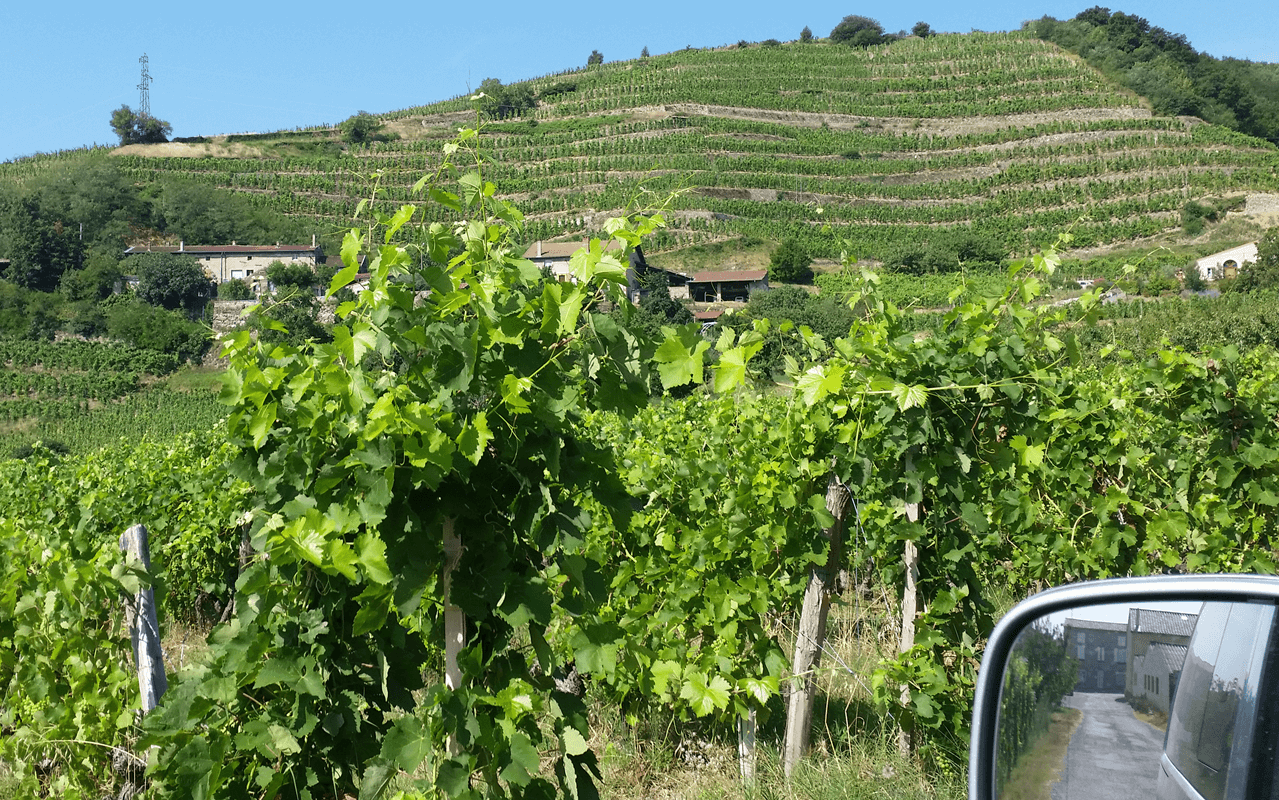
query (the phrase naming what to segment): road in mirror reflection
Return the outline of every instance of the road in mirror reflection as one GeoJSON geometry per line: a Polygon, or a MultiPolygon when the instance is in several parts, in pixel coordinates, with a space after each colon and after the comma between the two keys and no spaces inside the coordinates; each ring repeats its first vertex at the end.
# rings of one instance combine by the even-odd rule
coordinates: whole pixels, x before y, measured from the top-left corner
{"type": "Polygon", "coordinates": [[[1016,641],[1002,680],[996,767],[996,787],[999,800],[1042,798],[1046,800],[1098,800],[1156,796],[1169,715],[1202,603],[1151,603],[1136,605],[1102,605],[1081,607],[1045,616],[1023,631],[1016,641]]]}

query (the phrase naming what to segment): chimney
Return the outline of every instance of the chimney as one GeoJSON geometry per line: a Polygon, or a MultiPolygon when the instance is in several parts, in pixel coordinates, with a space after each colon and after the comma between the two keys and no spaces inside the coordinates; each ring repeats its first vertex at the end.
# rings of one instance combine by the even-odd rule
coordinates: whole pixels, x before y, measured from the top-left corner
{"type": "Polygon", "coordinates": [[[542,255],[542,240],[537,240],[536,244],[537,252],[536,254],[539,259],[542,255]]]}
{"type": "Polygon", "coordinates": [[[180,240],[180,245],[179,252],[184,252],[184,240],[180,240]]]}
{"type": "Polygon", "coordinates": [[[313,232],[312,237],[312,244],[311,246],[313,250],[317,245],[316,238],[316,236],[313,232]]]}
{"type": "Polygon", "coordinates": [[[236,246],[236,241],[234,240],[232,240],[231,244],[232,246],[236,246]]]}

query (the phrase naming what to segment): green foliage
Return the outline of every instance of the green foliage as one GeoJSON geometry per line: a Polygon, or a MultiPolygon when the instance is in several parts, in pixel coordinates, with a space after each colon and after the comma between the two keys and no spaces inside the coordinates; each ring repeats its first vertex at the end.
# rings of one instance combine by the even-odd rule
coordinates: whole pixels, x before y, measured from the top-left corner
{"type": "Polygon", "coordinates": [[[277,260],[272,262],[267,268],[267,276],[269,280],[276,288],[277,295],[296,294],[314,298],[316,288],[319,283],[319,279],[314,269],[308,264],[296,262],[285,263],[277,260]]]}
{"type": "Polygon", "coordinates": [[[1036,623],[1018,637],[1006,669],[1000,699],[997,781],[1001,787],[1015,768],[1020,755],[1030,752],[1035,741],[1047,730],[1053,712],[1059,708],[1063,697],[1074,690],[1078,677],[1079,662],[1070,656],[1061,630],[1036,623]]]}
{"type": "Polygon", "coordinates": [[[79,269],[84,259],[84,247],[75,228],[59,219],[51,218],[44,212],[37,198],[23,198],[14,202],[7,208],[0,207],[5,219],[3,223],[8,235],[8,254],[11,263],[0,273],[0,277],[24,288],[45,292],[54,292],[65,273],[79,269]]]}
{"type": "MultiPolygon", "coordinates": [[[[578,85],[576,81],[557,81],[540,90],[539,97],[545,99],[553,97],[572,93],[577,91],[578,85]]],[[[642,57],[647,57],[647,48],[645,48],[642,57]]]]}
{"type": "Polygon", "coordinates": [[[173,127],[168,123],[153,117],[134,112],[129,106],[123,105],[112,113],[110,122],[114,133],[119,137],[120,145],[160,143],[167,142],[173,127]]]}
{"type": "Polygon", "coordinates": [[[123,598],[145,585],[157,587],[163,627],[172,616],[192,617],[201,588],[207,585],[225,597],[225,572],[232,562],[237,537],[230,535],[247,497],[246,487],[226,475],[230,447],[209,443],[208,437],[190,437],[161,446],[149,442],[121,445],[84,458],[55,457],[47,448],[35,447],[24,461],[0,461],[0,539],[7,557],[0,573],[0,682],[6,700],[0,714],[7,734],[0,738],[0,757],[21,788],[19,796],[33,796],[52,789],[66,796],[100,797],[113,782],[109,747],[130,747],[137,733],[138,685],[122,614],[123,598]],[[125,561],[117,543],[121,532],[137,521],[146,521],[151,533],[152,575],[125,561]],[[42,782],[40,761],[53,758],[57,769],[42,782]]]}
{"type": "Polygon", "coordinates": [[[768,274],[770,280],[787,283],[798,283],[811,281],[812,277],[811,263],[813,258],[796,238],[786,238],[771,253],[768,274]]]}
{"type": "Polygon", "coordinates": [[[221,300],[240,301],[253,299],[254,295],[252,289],[247,282],[242,279],[233,279],[221,282],[217,286],[217,298],[221,300]]]}
{"type": "Polygon", "coordinates": [[[884,31],[883,26],[876,20],[860,15],[848,15],[836,25],[829,35],[830,40],[835,43],[861,47],[877,44],[883,39],[884,31]]]}
{"type": "Polygon", "coordinates": [[[912,35],[924,38],[934,35],[934,33],[928,23],[920,21],[913,26],[911,31],[912,35]]]}
{"type": "Polygon", "coordinates": [[[604,59],[602,53],[598,50],[593,50],[587,60],[587,67],[591,66],[602,65],[604,59]]]}
{"type": "Polygon", "coordinates": [[[301,222],[255,207],[245,196],[235,194],[192,180],[175,179],[161,182],[156,188],[159,194],[155,201],[155,215],[160,228],[171,235],[179,237],[188,244],[224,245],[234,241],[249,242],[301,241],[310,237],[301,222]]]}
{"type": "MultiPolygon", "coordinates": [[[[608,593],[592,620],[570,623],[580,637],[603,622],[617,639],[586,667],[630,720],[647,718],[656,707],[674,708],[682,718],[708,717],[731,722],[753,708],[767,717],[767,701],[779,694],[786,659],[782,642],[768,620],[793,616],[801,599],[809,565],[826,549],[820,533],[827,475],[819,461],[808,462],[814,440],[806,419],[777,397],[727,393],[661,402],[630,416],[605,414],[588,421],[608,447],[618,453],[629,493],[646,501],[625,527],[595,526],[586,542],[589,549],[607,554],[608,593]]],[[[749,334],[734,343],[747,349],[723,346],[718,373],[726,376],[744,368],[758,342],[749,334]]]]}
{"type": "Polygon", "coordinates": [[[649,51],[646,45],[642,48],[640,56],[642,59],[646,59],[650,57],[649,51]]]}
{"type": "Polygon", "coordinates": [[[1231,59],[1219,59],[1195,51],[1185,34],[1174,34],[1150,23],[1141,17],[1094,6],[1067,22],[1047,17],[1025,24],[1030,33],[1075,52],[1128,88],[1148,97],[1157,113],[1191,115],[1279,144],[1279,103],[1274,98],[1273,88],[1279,81],[1279,67],[1231,59]]]}
{"type": "Polygon", "coordinates": [[[111,252],[91,251],[88,255],[82,269],[63,273],[58,289],[69,301],[98,301],[110,296],[117,286],[122,286],[123,276],[118,259],[111,252]]]}
{"type": "Polygon", "coordinates": [[[805,26],[801,31],[799,39],[800,43],[811,43],[813,40],[813,34],[811,29],[809,26],[805,26]]]}
{"type": "Polygon", "coordinates": [[[343,140],[351,144],[359,145],[391,140],[391,136],[383,131],[383,124],[380,119],[364,111],[359,112],[341,123],[339,127],[343,140]]]}
{"type": "MultiPolygon", "coordinates": [[[[535,265],[518,257],[510,233],[521,217],[475,169],[460,175],[452,192],[443,182],[418,184],[435,201],[475,221],[417,230],[422,253],[396,243],[396,234],[420,212],[412,205],[346,237],[343,270],[332,280],[332,293],[354,278],[357,252],[368,251],[372,287],[343,308],[330,345],[270,345],[241,331],[226,342],[231,365],[223,395],[232,403],[229,433],[242,454],[233,469],[254,487],[251,542],[263,557],[240,579],[236,619],[211,635],[208,662],[179,679],[162,709],[147,718],[148,742],[162,749],[151,774],[162,796],[348,793],[374,798],[399,771],[426,775],[418,785],[448,796],[472,796],[471,781],[499,796],[589,795],[598,769],[588,747],[585,705],[552,689],[560,651],[586,669],[610,642],[609,627],[588,625],[570,642],[554,637],[550,622],[569,613],[588,616],[602,587],[598,554],[582,548],[590,528],[630,509],[626,497],[604,467],[608,458],[573,430],[588,408],[642,403],[648,384],[621,329],[587,308],[599,298],[620,302],[625,268],[597,243],[573,258],[576,284],[545,283],[535,265]],[[445,603],[442,540],[451,528],[464,543],[449,598],[469,619],[458,685],[446,687],[440,667],[445,603]],[[540,748],[557,751],[553,777],[542,774],[540,748]],[[517,634],[531,642],[540,668],[511,644],[517,634]],[[417,300],[418,284],[433,290],[417,300]]],[[[629,247],[639,236],[621,222],[609,228],[629,247]]],[[[447,153],[475,143],[475,131],[466,131],[447,153]]]]}
{"type": "Polygon", "coordinates": [[[531,87],[524,83],[505,86],[497,78],[488,78],[482,82],[476,95],[478,99],[477,107],[487,117],[493,119],[502,119],[520,114],[535,107],[536,101],[531,87]]]}
{"type": "Polygon", "coordinates": [[[59,325],[59,304],[57,296],[28,290],[7,281],[0,280],[0,336],[22,339],[51,340],[59,325]]]}
{"type": "Polygon", "coordinates": [[[109,336],[135,348],[151,350],[169,354],[183,361],[196,361],[202,358],[210,345],[211,332],[198,323],[190,321],[184,313],[136,301],[130,302],[126,299],[111,305],[107,310],[107,331],[109,336]]]}
{"type": "Polygon", "coordinates": [[[215,295],[216,286],[206,274],[197,258],[172,253],[144,252],[129,256],[123,263],[121,268],[139,279],[134,293],[142,302],[167,309],[184,311],[190,317],[197,317],[207,301],[215,295]]]}

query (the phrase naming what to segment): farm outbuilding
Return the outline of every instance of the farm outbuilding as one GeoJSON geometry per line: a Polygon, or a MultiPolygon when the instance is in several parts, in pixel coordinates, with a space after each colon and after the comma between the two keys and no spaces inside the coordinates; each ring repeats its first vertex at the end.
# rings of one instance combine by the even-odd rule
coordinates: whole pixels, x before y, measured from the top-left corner
{"type": "Polygon", "coordinates": [[[1244,264],[1255,262],[1258,256],[1257,243],[1253,242],[1210,255],[1200,259],[1196,263],[1201,278],[1205,281],[1215,281],[1220,279],[1237,277],[1240,269],[1244,264]]]}

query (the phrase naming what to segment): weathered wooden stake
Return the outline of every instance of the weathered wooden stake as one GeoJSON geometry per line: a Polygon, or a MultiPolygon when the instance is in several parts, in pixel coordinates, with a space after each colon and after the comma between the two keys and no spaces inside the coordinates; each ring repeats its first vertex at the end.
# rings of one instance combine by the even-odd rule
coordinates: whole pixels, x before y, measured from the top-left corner
{"type": "MultiPolygon", "coordinates": [[[[455,691],[461,686],[461,672],[458,663],[458,656],[465,641],[465,615],[459,607],[453,604],[451,595],[452,583],[452,574],[460,560],[463,548],[460,536],[455,532],[454,518],[445,518],[443,537],[444,561],[443,578],[444,590],[445,634],[445,681],[448,688],[455,691]]],[[[455,736],[450,735],[447,743],[449,754],[458,755],[461,751],[455,736]]]]}
{"type": "MultiPolygon", "coordinates": [[[[914,541],[909,540],[905,543],[904,552],[905,584],[902,603],[902,622],[899,653],[905,653],[913,647],[915,639],[915,619],[917,612],[917,591],[919,558],[918,549],[914,541]]],[[[904,726],[900,726],[898,739],[899,751],[903,757],[909,757],[914,749],[911,732],[904,726]]],[[[920,503],[906,503],[905,508],[908,521],[914,523],[918,521],[920,513],[920,503]]],[[[903,708],[910,703],[910,686],[902,684],[900,698],[903,708]]],[[[906,457],[906,473],[914,472],[913,457],[909,452],[906,457]]]]}
{"type": "Polygon", "coordinates": [[[821,649],[824,643],[831,596],[843,561],[843,532],[845,516],[851,500],[851,493],[833,474],[828,483],[826,502],[827,509],[835,519],[834,524],[822,533],[830,543],[825,567],[811,566],[803,603],[792,664],[792,675],[782,756],[784,772],[788,778],[807,749],[812,718],[815,685],[814,671],[820,664],[821,649]]]}
{"type": "Polygon", "coordinates": [[[743,784],[748,787],[754,786],[755,780],[756,752],[757,713],[752,706],[744,717],[740,717],[738,721],[739,745],[739,766],[743,784]]]}
{"type": "MultiPolygon", "coordinates": [[[[126,623],[129,629],[141,696],[142,712],[146,713],[155,708],[167,688],[167,683],[158,627],[157,613],[153,590],[148,587],[141,590],[126,603],[126,623]]],[[[120,537],[119,548],[141,563],[143,570],[151,574],[147,531],[144,525],[133,525],[120,537]]]]}

